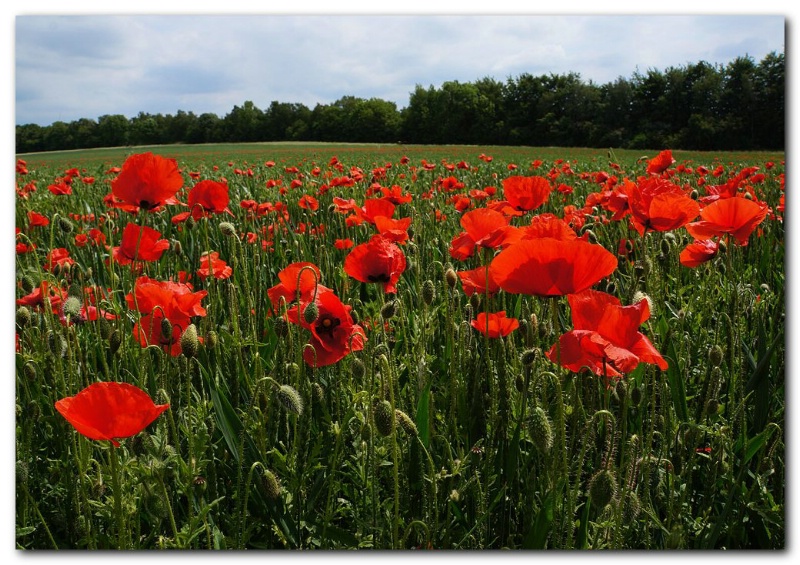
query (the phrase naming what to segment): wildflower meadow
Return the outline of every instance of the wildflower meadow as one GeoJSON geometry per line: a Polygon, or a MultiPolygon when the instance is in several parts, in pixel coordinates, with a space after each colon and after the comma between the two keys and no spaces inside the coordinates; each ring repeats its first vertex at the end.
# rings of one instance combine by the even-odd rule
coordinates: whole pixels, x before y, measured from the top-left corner
{"type": "Polygon", "coordinates": [[[15,501],[17,549],[781,549],[785,547],[785,320],[784,153],[719,153],[504,147],[265,143],[245,145],[159,146],[18,155],[16,170],[15,501]]]}

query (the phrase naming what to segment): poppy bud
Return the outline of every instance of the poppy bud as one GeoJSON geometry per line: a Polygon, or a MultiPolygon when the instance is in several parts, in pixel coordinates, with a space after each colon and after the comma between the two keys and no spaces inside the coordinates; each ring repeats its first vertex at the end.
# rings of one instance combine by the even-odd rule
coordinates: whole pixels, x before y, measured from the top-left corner
{"type": "Polygon", "coordinates": [[[753,197],[751,193],[747,192],[744,193],[744,198],[748,200],[753,200],[753,197]]]}
{"type": "Polygon", "coordinates": [[[62,307],[62,311],[65,317],[71,318],[73,320],[79,319],[80,315],[81,303],[79,299],[74,296],[69,296],[64,302],[62,307]]]}
{"type": "Polygon", "coordinates": [[[719,400],[715,398],[711,398],[706,404],[706,412],[710,415],[715,415],[718,413],[720,405],[719,400]]]}
{"type": "Polygon", "coordinates": [[[180,241],[175,239],[171,239],[173,240],[170,240],[171,246],[172,251],[177,255],[182,255],[183,253],[182,245],[180,241]]]}
{"type": "Polygon", "coordinates": [[[715,345],[709,349],[708,353],[708,357],[709,361],[713,367],[719,367],[722,361],[723,357],[723,353],[722,349],[719,345],[715,345]]]}
{"type": "Polygon", "coordinates": [[[205,337],[205,346],[210,350],[215,348],[218,343],[218,336],[217,332],[213,330],[209,330],[205,337]]]}
{"type": "Polygon", "coordinates": [[[538,349],[528,349],[522,352],[520,357],[521,361],[524,366],[529,366],[533,364],[537,358],[539,351],[538,349]]]}
{"type": "Polygon", "coordinates": [[[445,273],[445,279],[447,284],[451,289],[455,287],[458,281],[458,276],[455,271],[450,267],[445,273]]]}
{"type": "Polygon", "coordinates": [[[192,484],[196,493],[201,494],[205,493],[207,485],[207,482],[205,478],[199,475],[194,477],[192,484]]]}
{"type": "Polygon", "coordinates": [[[324,405],[325,401],[325,392],[322,386],[316,382],[312,384],[312,398],[314,402],[318,405],[324,405]]]}
{"type": "Polygon", "coordinates": [[[118,330],[114,329],[109,336],[108,340],[109,342],[109,350],[112,355],[118,350],[121,344],[122,338],[122,334],[118,330]]]}
{"type": "Polygon", "coordinates": [[[616,477],[613,471],[609,469],[601,469],[590,479],[588,492],[591,503],[598,508],[602,510],[616,498],[618,492],[617,481],[616,477]]]}
{"type": "Polygon", "coordinates": [[[66,354],[67,350],[67,343],[63,336],[51,330],[47,332],[46,338],[47,344],[49,349],[54,356],[63,358],[66,354]]]}
{"type": "Polygon", "coordinates": [[[637,386],[631,391],[631,401],[634,406],[636,406],[641,402],[642,398],[642,393],[641,388],[637,386]]]}
{"type": "Polygon", "coordinates": [[[606,286],[606,293],[611,294],[616,294],[617,290],[616,285],[614,282],[609,281],[607,285],[606,286]]]}
{"type": "Polygon", "coordinates": [[[435,286],[432,280],[427,280],[423,282],[422,291],[422,297],[425,304],[429,306],[432,304],[435,298],[435,286]]]}
{"type": "Polygon", "coordinates": [[[21,279],[21,286],[24,291],[29,294],[33,291],[36,286],[36,282],[34,278],[30,275],[25,274],[21,279]]]}
{"type": "Polygon", "coordinates": [[[172,324],[167,317],[162,318],[160,323],[161,329],[161,338],[163,342],[172,343],[172,332],[173,334],[172,324]]]}
{"type": "Polygon", "coordinates": [[[356,357],[351,360],[351,369],[354,379],[360,381],[364,378],[366,370],[365,366],[362,360],[356,357]]]}
{"type": "Polygon", "coordinates": [[[376,429],[384,436],[388,436],[392,434],[394,428],[396,416],[392,412],[390,403],[386,400],[376,400],[373,404],[373,417],[376,429]]]}
{"type": "Polygon", "coordinates": [[[284,337],[288,334],[289,330],[288,323],[286,319],[281,317],[277,317],[273,319],[273,329],[275,333],[278,337],[284,337]]]}
{"type": "Polygon", "coordinates": [[[75,297],[82,300],[83,294],[83,289],[79,284],[75,283],[70,285],[67,292],[68,296],[75,297]]]}
{"type": "Polygon", "coordinates": [[[549,452],[553,444],[554,436],[550,420],[546,412],[540,406],[536,406],[530,418],[528,425],[528,429],[533,443],[540,452],[545,455],[549,452]]]}
{"type": "Polygon", "coordinates": [[[63,217],[59,217],[57,222],[59,228],[64,234],[68,234],[72,232],[74,228],[72,222],[68,219],[63,217]]]}
{"type": "Polygon", "coordinates": [[[473,310],[479,310],[481,305],[481,297],[479,294],[475,293],[470,296],[470,305],[472,306],[473,310]]]}
{"type": "Polygon", "coordinates": [[[464,309],[464,313],[467,320],[471,320],[473,317],[473,309],[472,305],[468,303],[468,304],[465,305],[464,309]]]}
{"type": "Polygon", "coordinates": [[[196,356],[198,351],[199,343],[196,325],[191,323],[181,335],[180,340],[181,351],[188,359],[196,356]]]}
{"type": "Polygon", "coordinates": [[[669,254],[671,248],[670,246],[670,242],[666,239],[662,239],[660,243],[660,249],[662,254],[667,255],[669,254]]]}
{"type": "Polygon", "coordinates": [[[699,194],[697,190],[695,189],[693,189],[690,194],[691,199],[696,200],[699,198],[699,194]]]}
{"type": "Polygon", "coordinates": [[[228,237],[232,237],[236,236],[236,228],[232,223],[228,222],[220,222],[218,227],[220,231],[224,236],[228,237]]]}
{"type": "Polygon", "coordinates": [[[522,392],[524,389],[525,385],[523,376],[519,374],[517,374],[515,378],[515,387],[518,392],[522,392]]]}
{"type": "Polygon", "coordinates": [[[277,395],[279,400],[288,411],[301,416],[304,407],[302,399],[297,390],[288,385],[281,385],[278,390],[277,395]]]}
{"type": "Polygon", "coordinates": [[[31,382],[35,381],[36,375],[36,365],[34,361],[30,360],[23,365],[23,372],[27,379],[31,382]]]}
{"type": "Polygon", "coordinates": [[[641,508],[640,500],[637,494],[633,490],[626,491],[623,508],[623,519],[627,522],[631,522],[637,518],[640,512],[641,508]]]}
{"type": "Polygon", "coordinates": [[[396,422],[409,436],[418,436],[418,431],[416,425],[409,415],[402,411],[396,408],[395,413],[396,418],[396,422]]]}
{"type": "Polygon", "coordinates": [[[20,306],[16,312],[16,324],[19,330],[21,330],[31,323],[31,313],[29,309],[25,306],[20,306]]]}
{"type": "Polygon", "coordinates": [[[392,300],[383,305],[381,309],[381,317],[385,320],[389,320],[395,316],[397,308],[397,304],[396,301],[392,300]]]}
{"type": "Polygon", "coordinates": [[[625,400],[628,391],[627,388],[627,382],[623,379],[618,379],[615,387],[615,391],[618,397],[621,402],[625,400]]]}
{"type": "Polygon", "coordinates": [[[15,470],[16,481],[17,485],[21,485],[27,483],[29,475],[29,470],[28,465],[25,461],[17,460],[15,470]]]}
{"type": "Polygon", "coordinates": [[[311,324],[317,320],[319,316],[319,310],[316,302],[310,302],[305,308],[303,312],[303,316],[306,323],[311,324]]]}
{"type": "Polygon", "coordinates": [[[595,244],[599,243],[598,242],[597,237],[594,231],[590,229],[588,229],[583,233],[587,234],[587,239],[590,243],[595,244]]]}
{"type": "Polygon", "coordinates": [[[263,483],[267,497],[273,500],[278,499],[281,495],[282,489],[279,481],[276,475],[269,470],[264,470],[263,483]]]}

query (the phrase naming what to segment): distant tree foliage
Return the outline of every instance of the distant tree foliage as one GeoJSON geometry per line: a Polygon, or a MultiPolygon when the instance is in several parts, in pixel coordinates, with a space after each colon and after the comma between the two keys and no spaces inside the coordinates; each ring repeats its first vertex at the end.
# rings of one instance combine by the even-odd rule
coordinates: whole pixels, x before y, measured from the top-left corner
{"type": "Polygon", "coordinates": [[[95,120],[83,118],[70,123],[56,122],[48,126],[29,124],[16,126],[16,149],[18,153],[83,148],[155,144],[272,141],[318,141],[441,144],[512,145],[580,147],[663,148],[704,150],[785,149],[785,55],[771,52],[758,64],[749,56],[738,57],[727,65],[713,65],[704,61],[664,70],[649,69],[602,85],[582,81],[578,73],[535,75],[524,73],[503,83],[487,76],[469,84],[448,80],[439,87],[417,85],[404,109],[389,101],[345,96],[330,104],[317,104],[312,110],[302,104],[273,101],[264,111],[248,100],[221,118],[211,113],[196,114],[180,110],[174,115],[140,113],[131,119],[121,115],[104,115],[95,120]]]}

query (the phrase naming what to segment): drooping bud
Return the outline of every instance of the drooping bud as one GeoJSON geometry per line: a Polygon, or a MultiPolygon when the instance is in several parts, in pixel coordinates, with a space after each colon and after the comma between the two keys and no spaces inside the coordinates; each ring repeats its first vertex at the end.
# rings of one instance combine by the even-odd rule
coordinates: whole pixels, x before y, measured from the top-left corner
{"type": "Polygon", "coordinates": [[[421,293],[424,303],[429,306],[432,304],[435,298],[435,286],[432,280],[426,280],[423,284],[421,293]]]}
{"type": "Polygon", "coordinates": [[[618,489],[616,477],[613,471],[609,469],[601,469],[590,479],[588,493],[592,505],[602,510],[617,498],[618,489]]]}
{"type": "Polygon", "coordinates": [[[529,366],[533,364],[536,360],[539,353],[539,349],[528,349],[523,351],[520,357],[521,361],[524,366],[529,366]]]}
{"type": "Polygon", "coordinates": [[[108,339],[109,343],[109,350],[112,355],[116,353],[120,346],[122,341],[122,333],[115,328],[110,334],[108,339]]]}
{"type": "Polygon", "coordinates": [[[267,497],[273,500],[278,499],[281,495],[282,489],[279,481],[276,475],[271,470],[264,470],[263,483],[267,497]]]}
{"type": "Polygon", "coordinates": [[[59,216],[57,222],[58,227],[62,233],[67,234],[71,233],[73,231],[74,227],[71,221],[64,217],[59,216]]]}
{"type": "Polygon", "coordinates": [[[386,400],[377,400],[373,402],[373,417],[376,429],[384,436],[388,436],[393,433],[396,417],[391,408],[391,404],[386,400]]]}
{"type": "Polygon", "coordinates": [[[20,279],[21,286],[24,291],[29,294],[33,291],[36,286],[36,281],[31,275],[27,274],[20,279]]]}
{"type": "Polygon", "coordinates": [[[288,322],[285,318],[281,317],[274,317],[273,320],[273,329],[275,333],[278,337],[284,337],[288,335],[289,329],[288,322]]]}
{"type": "Polygon", "coordinates": [[[450,267],[445,273],[445,278],[446,282],[451,289],[455,287],[458,281],[458,276],[455,271],[450,267]]]}
{"type": "Polygon", "coordinates": [[[161,327],[161,340],[167,343],[171,343],[172,341],[173,330],[171,322],[167,317],[162,318],[160,323],[161,327]]]}
{"type": "Polygon", "coordinates": [[[16,325],[20,331],[30,324],[32,316],[30,310],[25,306],[20,306],[16,312],[16,325]]]}
{"type": "Polygon", "coordinates": [[[232,223],[228,222],[220,222],[218,227],[220,231],[224,236],[228,237],[232,237],[236,236],[236,228],[232,223]]]}
{"type": "Polygon", "coordinates": [[[54,356],[63,358],[66,354],[67,350],[67,342],[63,336],[51,330],[49,330],[46,335],[46,339],[49,350],[54,356]]]}
{"type": "Polygon", "coordinates": [[[398,409],[395,410],[396,419],[396,423],[409,435],[414,436],[418,436],[418,430],[415,423],[408,414],[398,409]]]}
{"type": "Polygon", "coordinates": [[[532,441],[538,450],[544,455],[548,454],[553,445],[554,437],[551,423],[549,417],[542,407],[536,405],[531,416],[528,425],[530,435],[532,441]]]}
{"type": "Polygon", "coordinates": [[[319,311],[318,307],[316,303],[312,301],[306,306],[303,312],[303,316],[305,321],[309,324],[313,324],[317,320],[319,316],[319,311]]]}
{"type": "Polygon", "coordinates": [[[298,415],[302,414],[304,406],[302,398],[296,389],[288,385],[281,385],[277,392],[277,396],[282,405],[290,412],[298,415]]]}
{"type": "Polygon", "coordinates": [[[394,299],[384,304],[381,310],[381,315],[382,319],[386,320],[390,320],[395,316],[397,308],[397,303],[394,299]]]}
{"type": "Polygon", "coordinates": [[[362,360],[358,357],[354,357],[351,362],[351,367],[353,378],[357,381],[361,382],[365,376],[366,370],[365,366],[362,360]]]}
{"type": "Polygon", "coordinates": [[[709,361],[713,367],[719,367],[723,359],[723,353],[722,349],[719,345],[715,345],[709,349],[708,353],[708,357],[709,361]]]}

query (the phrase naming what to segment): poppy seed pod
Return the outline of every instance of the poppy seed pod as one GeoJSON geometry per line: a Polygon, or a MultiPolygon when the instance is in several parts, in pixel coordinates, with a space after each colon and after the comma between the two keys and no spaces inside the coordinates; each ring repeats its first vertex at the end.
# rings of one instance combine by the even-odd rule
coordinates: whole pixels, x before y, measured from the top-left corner
{"type": "Polygon", "coordinates": [[[181,335],[180,340],[181,351],[187,358],[191,358],[197,355],[199,344],[198,336],[196,326],[191,323],[181,335]]]}
{"type": "Polygon", "coordinates": [[[617,480],[614,472],[609,469],[601,469],[590,479],[588,492],[591,503],[599,509],[603,509],[616,499],[618,491],[617,480]]]}
{"type": "Polygon", "coordinates": [[[278,390],[277,396],[279,400],[287,410],[297,415],[301,415],[303,411],[304,405],[301,397],[297,390],[288,385],[281,385],[278,390]]]}
{"type": "Polygon", "coordinates": [[[384,436],[390,436],[394,430],[394,428],[396,417],[392,412],[391,405],[387,400],[376,400],[373,404],[373,417],[376,429],[384,436]]]}

